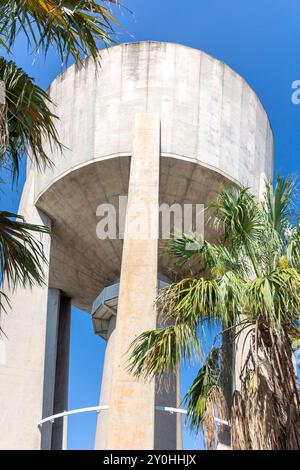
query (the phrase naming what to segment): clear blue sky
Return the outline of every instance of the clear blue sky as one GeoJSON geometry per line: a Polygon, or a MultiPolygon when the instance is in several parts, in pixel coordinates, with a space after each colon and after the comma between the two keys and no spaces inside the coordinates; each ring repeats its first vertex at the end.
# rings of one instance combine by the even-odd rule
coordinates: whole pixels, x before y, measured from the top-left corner
{"type": "MultiPolygon", "coordinates": [[[[285,174],[299,174],[300,148],[300,105],[296,106],[291,103],[291,85],[294,80],[300,80],[300,0],[191,0],[187,2],[176,0],[123,0],[123,4],[135,14],[118,11],[118,18],[125,30],[118,35],[118,42],[145,40],[170,41],[201,49],[222,60],[243,76],[258,94],[270,117],[275,137],[275,171],[285,174]]],[[[104,342],[94,336],[90,319],[88,315],[74,309],[72,317],[72,329],[69,409],[95,405],[98,403],[104,348],[104,342]]],[[[27,53],[24,39],[20,38],[15,46],[15,60],[45,88],[61,70],[61,66],[54,53],[50,53],[46,62],[42,57],[35,58],[27,53]]],[[[95,425],[95,415],[82,415],[70,419],[69,436],[69,448],[92,448],[95,425]]],[[[2,209],[16,211],[24,180],[23,170],[17,189],[12,190],[9,182],[3,186],[0,195],[2,209]]],[[[196,449],[201,447],[201,439],[191,435],[185,429],[184,436],[185,449],[196,449]]],[[[192,368],[184,368],[182,380],[184,391],[187,387],[196,371],[192,368]]],[[[2,178],[8,178],[2,171],[2,178]]]]}

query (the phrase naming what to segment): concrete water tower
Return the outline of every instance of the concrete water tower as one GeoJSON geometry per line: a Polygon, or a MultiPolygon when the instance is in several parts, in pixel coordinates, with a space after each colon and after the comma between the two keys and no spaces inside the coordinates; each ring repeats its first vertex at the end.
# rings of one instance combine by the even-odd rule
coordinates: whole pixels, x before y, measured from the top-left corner
{"type": "MultiPolygon", "coordinates": [[[[82,66],[71,66],[50,85],[50,96],[57,105],[55,112],[60,118],[57,128],[61,141],[67,146],[63,156],[52,149],[53,167],[40,174],[29,163],[19,211],[27,221],[51,226],[52,235],[42,237],[49,264],[45,268],[46,286],[9,292],[12,308],[1,320],[6,336],[0,340],[0,448],[5,449],[53,449],[62,447],[63,429],[61,420],[46,423],[41,429],[36,425],[41,419],[67,409],[68,364],[71,304],[93,315],[94,330],[107,340],[100,404],[109,407],[99,415],[95,445],[98,449],[173,449],[180,447],[180,425],[175,416],[156,410],[157,406],[177,406],[176,378],[172,377],[173,386],[166,392],[157,391],[153,382],[138,382],[126,371],[124,358],[130,342],[141,332],[155,327],[157,319],[154,304],[157,290],[163,281],[170,279],[167,259],[159,241],[159,204],[206,204],[213,200],[222,184],[247,184],[258,196],[262,191],[265,178],[271,178],[273,171],[273,139],[267,115],[257,96],[244,79],[224,64],[203,52],[181,45],[151,42],[121,44],[101,52],[101,67],[96,70],[94,62],[88,58],[82,66]],[[109,203],[118,208],[119,196],[128,195],[124,239],[99,239],[96,235],[98,205],[109,203]],[[153,236],[143,240],[128,235],[143,216],[136,208],[141,201],[155,230],[153,236]]],[[[207,228],[206,237],[213,236],[207,228]]]]}

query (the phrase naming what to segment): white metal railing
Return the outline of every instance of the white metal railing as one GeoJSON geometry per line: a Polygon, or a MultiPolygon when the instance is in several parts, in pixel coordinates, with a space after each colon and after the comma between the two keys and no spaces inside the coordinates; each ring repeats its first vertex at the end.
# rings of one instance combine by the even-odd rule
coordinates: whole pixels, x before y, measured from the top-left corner
{"type": "Polygon", "coordinates": [[[76,414],[91,412],[95,411],[98,413],[105,410],[109,409],[109,405],[104,405],[100,406],[97,406],[78,409],[67,411],[62,412],[45,418],[38,422],[39,427],[43,425],[44,423],[49,422],[54,423],[55,420],[61,418],[71,415],[76,414]]]}
{"type": "MultiPolygon", "coordinates": [[[[68,416],[82,413],[95,412],[99,413],[109,409],[109,405],[98,405],[100,406],[89,407],[66,411],[44,418],[37,423],[38,427],[42,428],[42,425],[48,422],[53,423],[59,418],[63,418],[63,450],[67,450],[67,433],[68,421],[67,423],[68,416]]],[[[175,413],[180,414],[188,414],[186,409],[171,407],[159,406],[155,406],[155,410],[167,412],[173,414],[175,413]]],[[[229,422],[215,417],[215,421],[220,424],[230,427],[231,426],[229,422]]]]}
{"type": "Polygon", "coordinates": [[[160,406],[156,406],[155,409],[159,411],[164,411],[168,412],[172,414],[176,413],[181,414],[187,414],[187,410],[179,408],[168,407],[160,406]]]}
{"type": "MultiPolygon", "coordinates": [[[[109,409],[109,405],[101,405],[99,406],[98,406],[83,408],[67,411],[66,411],[44,418],[37,423],[39,427],[43,425],[44,423],[49,422],[53,423],[57,419],[76,414],[91,412],[95,412],[99,413],[100,411],[104,411],[109,409]]],[[[187,410],[179,408],[159,406],[156,406],[155,409],[159,411],[163,411],[168,412],[172,414],[176,413],[183,414],[187,414],[187,410]]]]}
{"type": "Polygon", "coordinates": [[[44,418],[37,423],[38,426],[41,430],[44,423],[50,422],[52,425],[57,419],[62,418],[63,420],[63,429],[62,446],[62,450],[67,450],[67,445],[68,423],[68,416],[78,414],[91,412],[95,412],[100,413],[100,411],[104,411],[110,408],[108,405],[98,405],[100,406],[89,407],[72,410],[66,411],[44,418]]]}

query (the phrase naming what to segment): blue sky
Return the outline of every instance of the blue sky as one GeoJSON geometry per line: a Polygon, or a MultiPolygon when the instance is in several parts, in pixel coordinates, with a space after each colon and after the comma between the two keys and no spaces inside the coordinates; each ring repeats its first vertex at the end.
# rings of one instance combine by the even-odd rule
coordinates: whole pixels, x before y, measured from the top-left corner
{"type": "MultiPolygon", "coordinates": [[[[300,4],[299,0],[191,0],[187,2],[176,0],[122,0],[123,4],[134,14],[127,13],[125,9],[117,11],[117,16],[124,29],[116,38],[120,42],[151,40],[176,42],[203,50],[225,62],[244,77],[257,93],[269,115],[274,132],[275,142],[275,171],[284,174],[299,174],[300,148],[300,106],[293,105],[291,101],[291,85],[294,80],[300,80],[300,4]]],[[[72,313],[72,325],[69,409],[96,405],[98,402],[104,350],[104,342],[93,335],[92,324],[88,315],[74,309],[72,313]]],[[[16,62],[26,70],[42,87],[46,87],[63,68],[52,50],[45,63],[43,58],[28,54],[24,38],[20,37],[17,42],[14,51],[16,62]]],[[[69,448],[83,449],[92,447],[96,419],[94,415],[82,415],[70,418],[69,431],[69,448]]],[[[11,189],[10,176],[2,171],[1,175],[7,182],[2,188],[0,195],[2,209],[16,212],[24,181],[24,163],[18,186],[11,189]]],[[[196,449],[201,447],[201,440],[184,430],[184,444],[186,449],[196,449]]],[[[196,370],[191,367],[184,370],[182,375],[183,391],[187,388],[196,370]]]]}

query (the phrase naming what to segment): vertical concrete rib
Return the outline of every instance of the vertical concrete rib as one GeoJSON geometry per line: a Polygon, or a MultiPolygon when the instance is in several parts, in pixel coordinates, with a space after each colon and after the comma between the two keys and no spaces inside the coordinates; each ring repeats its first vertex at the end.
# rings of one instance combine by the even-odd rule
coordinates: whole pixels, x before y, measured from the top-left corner
{"type": "Polygon", "coordinates": [[[160,156],[160,121],[158,115],[150,113],[140,113],[136,115],[131,165],[121,273],[120,289],[115,338],[115,346],[109,415],[108,419],[106,449],[153,449],[154,443],[154,406],[155,386],[154,381],[145,383],[141,381],[137,381],[126,369],[127,354],[130,343],[143,331],[154,328],[156,324],[156,313],[154,302],[156,296],[157,276],[159,168],[160,156]]]}
{"type": "MultiPolygon", "coordinates": [[[[63,297],[58,289],[49,289],[48,297],[47,318],[46,343],[45,348],[44,382],[43,395],[43,418],[59,413],[66,410],[68,402],[69,351],[70,341],[70,312],[71,306],[70,299],[63,297]]],[[[49,422],[45,423],[42,427],[41,434],[42,432],[41,446],[42,450],[61,450],[63,445],[63,419],[61,418],[53,423],[49,422]]]]}
{"type": "MultiPolygon", "coordinates": [[[[56,361],[55,382],[53,413],[56,414],[66,410],[68,406],[68,394],[69,372],[70,331],[71,321],[71,300],[67,297],[61,296],[58,328],[56,361]]],[[[51,449],[54,450],[60,450],[63,448],[64,432],[64,422],[67,422],[62,418],[54,422],[52,430],[51,449]]]]}
{"type": "MultiPolygon", "coordinates": [[[[43,406],[42,417],[45,418],[54,414],[53,412],[55,388],[55,378],[57,349],[57,343],[59,319],[60,301],[60,291],[57,289],[48,289],[47,317],[46,335],[45,352],[44,374],[43,395],[43,406]]],[[[52,428],[52,422],[46,422],[41,429],[41,450],[51,450],[52,428]]]]}

